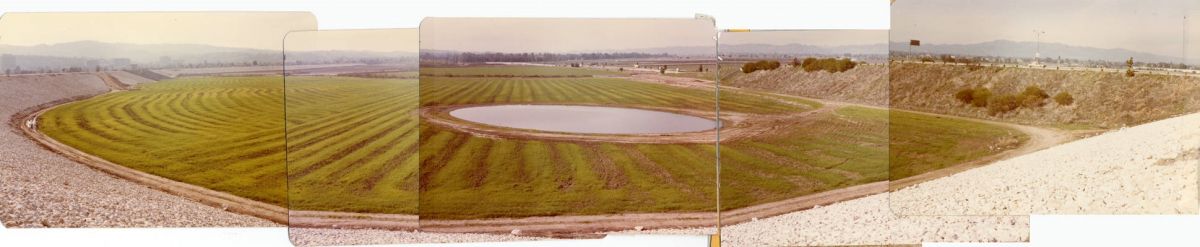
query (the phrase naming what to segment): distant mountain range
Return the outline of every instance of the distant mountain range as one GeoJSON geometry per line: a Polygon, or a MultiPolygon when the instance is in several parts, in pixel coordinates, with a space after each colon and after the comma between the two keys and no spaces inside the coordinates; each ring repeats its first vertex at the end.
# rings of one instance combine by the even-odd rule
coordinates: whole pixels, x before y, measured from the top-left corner
{"type": "MultiPolygon", "coordinates": [[[[912,47],[913,53],[952,54],[979,56],[989,56],[1012,57],[1033,58],[1039,44],[1035,42],[1003,40],[996,40],[987,42],[968,44],[934,44],[924,43],[917,47],[912,47]]],[[[1179,56],[1168,56],[1116,48],[1108,49],[1043,42],[1040,49],[1042,58],[1055,58],[1059,57],[1072,59],[1089,60],[1123,61],[1131,57],[1140,62],[1166,62],[1177,63],[1181,61],[1179,56]]],[[[892,42],[889,47],[894,51],[907,52],[910,48],[908,42],[892,42]]]]}
{"type": "MultiPolygon", "coordinates": [[[[16,56],[18,65],[27,65],[24,67],[55,66],[70,66],[90,60],[99,60],[128,59],[135,64],[158,64],[164,57],[169,59],[174,63],[239,63],[256,61],[261,62],[279,62],[282,58],[281,51],[261,49],[239,48],[194,44],[142,44],[112,43],[93,41],[79,41],[55,44],[26,46],[0,45],[0,54],[10,54],[16,56]]],[[[406,57],[415,57],[417,53],[393,52],[346,51],[306,51],[289,54],[295,59],[303,59],[312,61],[346,59],[368,59],[406,57]]]]}

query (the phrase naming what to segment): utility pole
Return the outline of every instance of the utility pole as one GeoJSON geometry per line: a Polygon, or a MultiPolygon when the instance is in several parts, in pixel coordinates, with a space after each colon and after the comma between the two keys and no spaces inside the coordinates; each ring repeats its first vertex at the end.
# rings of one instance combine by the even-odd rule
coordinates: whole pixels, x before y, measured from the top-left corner
{"type": "Polygon", "coordinates": [[[1033,30],[1033,31],[1035,35],[1036,44],[1035,59],[1034,65],[1039,65],[1040,63],[1040,37],[1045,34],[1045,32],[1040,30],[1033,30]]]}

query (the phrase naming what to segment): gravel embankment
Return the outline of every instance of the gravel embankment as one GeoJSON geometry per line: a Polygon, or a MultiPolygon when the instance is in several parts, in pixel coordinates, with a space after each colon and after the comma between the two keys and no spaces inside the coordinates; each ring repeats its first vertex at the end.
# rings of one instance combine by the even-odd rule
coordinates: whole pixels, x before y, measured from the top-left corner
{"type": "Polygon", "coordinates": [[[526,237],[510,235],[486,234],[431,233],[415,231],[401,231],[358,229],[332,229],[310,228],[290,228],[289,235],[292,243],[298,246],[354,245],[400,244],[413,243],[450,243],[483,242],[522,241],[542,240],[543,238],[526,237]]]}
{"type": "MultiPolygon", "coordinates": [[[[831,246],[854,245],[907,245],[925,242],[1021,242],[1028,241],[1028,216],[897,216],[888,209],[887,194],[885,193],[832,204],[825,206],[723,227],[721,231],[723,246],[831,246]]],[[[711,229],[661,229],[645,231],[631,231],[623,233],[661,234],[700,234],[711,229]]]]}
{"type": "Polygon", "coordinates": [[[1197,172],[1200,167],[1200,112],[1110,132],[1017,157],[899,190],[890,197],[893,210],[900,215],[1018,215],[1041,214],[1196,214],[1200,209],[1197,172]]]}
{"type": "Polygon", "coordinates": [[[91,74],[71,74],[67,75],[52,75],[0,77],[0,117],[4,122],[0,136],[0,219],[8,227],[208,227],[231,226],[279,226],[268,221],[224,211],[116,178],[89,168],[42,148],[8,124],[12,115],[28,108],[58,100],[103,93],[110,90],[99,77],[91,74]]]}

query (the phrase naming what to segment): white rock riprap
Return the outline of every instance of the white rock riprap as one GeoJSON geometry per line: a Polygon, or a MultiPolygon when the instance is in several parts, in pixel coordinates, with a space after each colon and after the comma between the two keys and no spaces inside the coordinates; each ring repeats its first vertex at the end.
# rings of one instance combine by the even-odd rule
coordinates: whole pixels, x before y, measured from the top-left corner
{"type": "Polygon", "coordinates": [[[28,108],[62,99],[104,93],[110,89],[94,74],[67,74],[63,75],[31,75],[0,77],[0,120],[4,120],[0,132],[0,220],[8,227],[206,227],[229,226],[279,226],[268,221],[225,211],[117,178],[90,168],[42,148],[8,124],[13,114],[28,108]]]}
{"type": "Polygon", "coordinates": [[[1041,214],[1196,214],[1200,209],[1197,172],[1200,165],[1200,113],[1171,118],[1129,128],[1117,130],[1002,161],[982,167],[912,186],[893,193],[890,199],[894,212],[904,215],[1018,215],[1041,214]]]}
{"type": "MultiPolygon", "coordinates": [[[[836,203],[817,208],[726,226],[721,229],[723,246],[833,246],[856,245],[898,245],[919,244],[923,242],[1021,242],[1028,241],[1028,216],[897,216],[888,209],[887,193],[836,203]]],[[[712,229],[662,229],[637,232],[641,234],[702,234],[712,229]]]]}
{"type": "Polygon", "coordinates": [[[333,229],[311,228],[290,228],[289,235],[292,243],[298,246],[356,245],[402,244],[425,243],[452,243],[485,242],[525,241],[544,240],[544,238],[517,236],[505,234],[477,234],[455,233],[432,233],[416,231],[403,231],[360,229],[333,229]]]}

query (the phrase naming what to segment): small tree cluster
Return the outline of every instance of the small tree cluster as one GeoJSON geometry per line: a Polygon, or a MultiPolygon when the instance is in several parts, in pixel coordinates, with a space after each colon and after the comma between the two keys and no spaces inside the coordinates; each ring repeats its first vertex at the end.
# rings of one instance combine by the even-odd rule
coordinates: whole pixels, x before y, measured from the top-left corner
{"type": "Polygon", "coordinates": [[[742,66],[742,72],[747,73],[751,73],[755,71],[764,70],[773,70],[778,68],[782,65],[778,61],[772,60],[760,60],[753,62],[747,63],[742,66]]]}
{"type": "Polygon", "coordinates": [[[805,59],[801,62],[801,66],[805,72],[810,72],[822,70],[833,73],[843,72],[855,68],[857,64],[854,62],[847,58],[842,59],[828,58],[819,59],[810,57],[805,59]]]}
{"type": "MultiPolygon", "coordinates": [[[[1033,109],[1043,107],[1051,96],[1039,87],[1035,86],[1028,86],[1025,90],[1018,94],[1007,94],[994,97],[989,88],[980,87],[963,89],[955,93],[954,97],[959,102],[973,106],[987,108],[990,115],[999,115],[1023,108],[1033,109]]],[[[1070,94],[1065,92],[1061,92],[1053,98],[1060,105],[1068,105],[1072,104],[1074,100],[1070,94]]]]}
{"type": "Polygon", "coordinates": [[[1128,77],[1134,77],[1135,75],[1135,73],[1133,69],[1134,62],[1132,57],[1131,57],[1126,61],[1127,69],[1125,75],[1128,77]]]}

